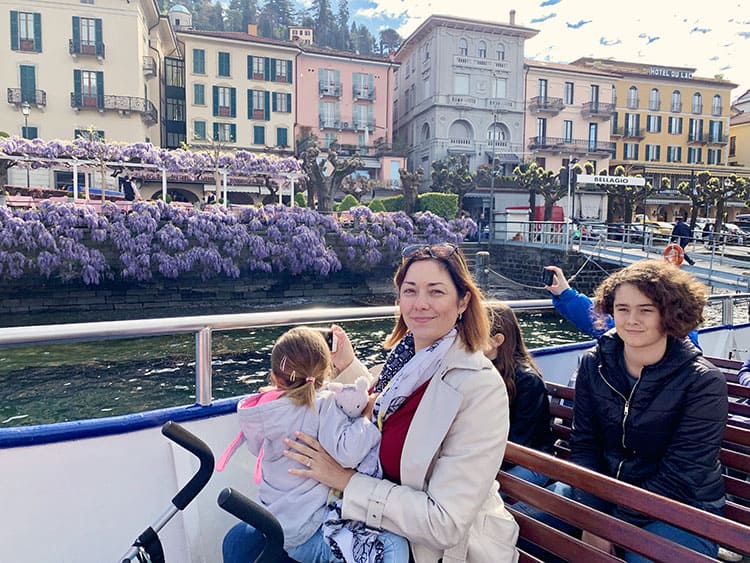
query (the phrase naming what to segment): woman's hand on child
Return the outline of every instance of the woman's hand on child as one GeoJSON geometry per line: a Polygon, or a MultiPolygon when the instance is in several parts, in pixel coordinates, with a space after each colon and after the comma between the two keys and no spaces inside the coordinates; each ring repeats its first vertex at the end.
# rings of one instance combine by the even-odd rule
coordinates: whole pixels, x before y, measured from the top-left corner
{"type": "Polygon", "coordinates": [[[298,462],[304,467],[288,470],[290,474],[313,479],[323,484],[338,490],[343,491],[351,478],[357,471],[343,467],[334,460],[315,438],[301,432],[295,432],[296,441],[285,439],[285,445],[291,449],[284,451],[285,456],[298,462]]]}

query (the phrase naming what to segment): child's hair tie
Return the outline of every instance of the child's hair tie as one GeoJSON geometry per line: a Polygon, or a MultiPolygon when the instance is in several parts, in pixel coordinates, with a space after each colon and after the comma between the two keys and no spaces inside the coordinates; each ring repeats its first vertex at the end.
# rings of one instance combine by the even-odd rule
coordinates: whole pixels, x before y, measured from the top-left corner
{"type": "Polygon", "coordinates": [[[283,374],[285,371],[285,369],[287,361],[287,357],[288,356],[284,355],[280,363],[280,370],[283,374]]]}
{"type": "Polygon", "coordinates": [[[304,380],[309,383],[310,382],[315,382],[315,378],[313,377],[308,377],[304,380]]]}

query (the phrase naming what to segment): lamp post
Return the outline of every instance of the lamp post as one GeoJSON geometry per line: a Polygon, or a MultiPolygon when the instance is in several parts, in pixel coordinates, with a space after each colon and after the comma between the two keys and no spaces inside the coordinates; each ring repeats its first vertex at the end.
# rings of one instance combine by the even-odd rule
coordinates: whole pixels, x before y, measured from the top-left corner
{"type": "Polygon", "coordinates": [[[496,105],[493,111],[493,117],[491,141],[492,143],[492,159],[490,172],[491,174],[490,193],[489,224],[490,228],[488,238],[488,247],[494,239],[495,233],[494,220],[495,222],[495,195],[496,157],[497,138],[496,117],[496,105]]]}
{"type": "MultiPolygon", "coordinates": [[[[23,137],[28,139],[28,119],[30,112],[31,107],[28,101],[24,100],[21,106],[21,111],[24,117],[24,124],[23,137]]],[[[30,180],[29,169],[27,166],[26,171],[26,187],[29,188],[30,186],[30,180]]]]}
{"type": "Polygon", "coordinates": [[[572,244],[572,238],[570,235],[570,230],[572,229],[573,213],[572,179],[572,168],[579,160],[570,155],[567,167],[567,209],[566,213],[568,221],[566,232],[566,247],[570,244],[572,244]]]}

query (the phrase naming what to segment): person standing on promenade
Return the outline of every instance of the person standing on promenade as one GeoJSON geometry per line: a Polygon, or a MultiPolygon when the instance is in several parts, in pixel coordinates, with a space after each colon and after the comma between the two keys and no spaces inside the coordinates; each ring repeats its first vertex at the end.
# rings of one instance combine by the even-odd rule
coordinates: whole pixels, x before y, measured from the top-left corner
{"type": "Polygon", "coordinates": [[[695,263],[693,259],[687,254],[686,250],[688,245],[692,240],[692,234],[689,226],[684,222],[683,218],[678,216],[672,231],[670,240],[677,243],[683,250],[683,255],[686,262],[690,265],[694,265],[695,263]]]}

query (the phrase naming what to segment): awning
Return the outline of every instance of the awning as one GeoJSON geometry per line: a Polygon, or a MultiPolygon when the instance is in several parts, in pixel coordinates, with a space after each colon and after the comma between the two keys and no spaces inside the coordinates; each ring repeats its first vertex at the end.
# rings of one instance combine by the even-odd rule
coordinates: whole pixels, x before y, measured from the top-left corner
{"type": "Polygon", "coordinates": [[[490,151],[486,151],[488,162],[492,162],[493,158],[497,159],[499,164],[520,164],[520,159],[516,154],[512,153],[496,153],[494,154],[490,151]]]}

